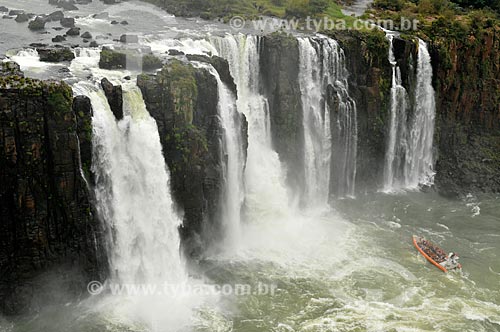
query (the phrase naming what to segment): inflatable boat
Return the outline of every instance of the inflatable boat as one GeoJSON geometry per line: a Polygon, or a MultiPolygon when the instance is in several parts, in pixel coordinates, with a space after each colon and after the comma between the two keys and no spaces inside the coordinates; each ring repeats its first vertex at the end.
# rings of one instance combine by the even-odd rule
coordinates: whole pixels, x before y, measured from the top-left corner
{"type": "Polygon", "coordinates": [[[422,256],[423,256],[430,262],[438,268],[444,272],[448,272],[450,270],[454,270],[461,269],[461,264],[457,263],[458,256],[452,253],[448,255],[443,249],[422,237],[417,236],[413,234],[413,243],[422,256]]]}

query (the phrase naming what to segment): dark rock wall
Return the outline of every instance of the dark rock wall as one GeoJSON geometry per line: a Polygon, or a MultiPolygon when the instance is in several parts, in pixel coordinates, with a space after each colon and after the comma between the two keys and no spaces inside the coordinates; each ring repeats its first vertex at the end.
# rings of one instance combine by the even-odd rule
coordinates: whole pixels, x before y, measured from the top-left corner
{"type": "Polygon", "coordinates": [[[304,186],[304,144],[303,117],[299,76],[299,51],[297,39],[284,33],[276,33],[262,38],[260,46],[260,66],[261,76],[263,81],[261,85],[263,95],[267,97],[269,104],[269,110],[273,143],[274,147],[279,155],[281,160],[287,168],[287,177],[288,183],[295,192],[299,193],[304,186]]]}
{"type": "MultiPolygon", "coordinates": [[[[69,279],[58,287],[60,291],[72,291],[78,294],[86,292],[86,281],[98,279],[102,267],[101,262],[100,229],[92,214],[89,193],[80,169],[78,138],[88,146],[90,135],[87,128],[76,125],[90,122],[91,109],[78,107],[80,114],[76,115],[72,108],[72,92],[70,87],[63,83],[37,81],[16,76],[2,76],[0,80],[0,299],[0,312],[11,314],[26,310],[34,310],[32,298],[43,287],[37,287],[36,277],[53,268],[76,272],[79,277],[69,279]]],[[[87,151],[86,162],[91,163],[87,151]]]]}
{"type": "Polygon", "coordinates": [[[189,54],[185,57],[190,61],[195,61],[207,63],[211,64],[215,68],[219,74],[221,81],[237,96],[237,87],[231,74],[228,62],[224,59],[217,56],[213,56],[209,57],[204,55],[191,55],[189,54]]]}
{"type": "Polygon", "coordinates": [[[430,48],[434,73],[434,83],[437,95],[436,142],[438,157],[436,168],[436,186],[439,192],[448,196],[459,196],[476,192],[496,193],[500,192],[500,32],[498,27],[473,34],[464,39],[438,38],[430,41],[430,48]]]}
{"type": "Polygon", "coordinates": [[[103,89],[107,99],[112,112],[118,121],[123,119],[123,93],[121,85],[114,86],[107,78],[103,78],[101,81],[102,90],[103,89]]]}
{"type": "Polygon", "coordinates": [[[184,213],[181,235],[185,254],[196,259],[201,253],[201,249],[205,248],[216,232],[220,200],[223,183],[221,147],[222,137],[222,128],[218,115],[218,96],[217,81],[207,70],[194,68],[190,65],[174,60],[155,75],[139,75],[138,84],[143,94],[148,110],[157,122],[165,158],[171,172],[171,183],[174,198],[184,213]]]}
{"type": "Polygon", "coordinates": [[[90,99],[84,96],[76,96],[73,101],[73,111],[76,117],[77,136],[79,140],[80,154],[80,158],[83,172],[90,185],[94,185],[93,176],[91,171],[92,159],[92,107],[90,99]]]}

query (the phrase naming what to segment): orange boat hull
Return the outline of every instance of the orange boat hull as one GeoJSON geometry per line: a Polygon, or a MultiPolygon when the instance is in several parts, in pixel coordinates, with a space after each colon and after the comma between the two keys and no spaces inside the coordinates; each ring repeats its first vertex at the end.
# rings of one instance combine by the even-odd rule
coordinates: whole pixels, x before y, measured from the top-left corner
{"type": "Polygon", "coordinates": [[[420,253],[423,256],[430,262],[438,268],[444,272],[448,272],[448,270],[444,267],[442,266],[434,260],[421,249],[417,242],[417,236],[413,235],[413,243],[416,248],[420,253]]]}

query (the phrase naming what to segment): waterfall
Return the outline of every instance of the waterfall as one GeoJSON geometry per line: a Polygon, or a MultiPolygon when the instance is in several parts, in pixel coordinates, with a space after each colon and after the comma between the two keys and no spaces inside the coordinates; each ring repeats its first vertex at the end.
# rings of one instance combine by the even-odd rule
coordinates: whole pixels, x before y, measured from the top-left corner
{"type": "Polygon", "coordinates": [[[320,206],[327,204],[330,192],[338,197],[349,196],[354,196],[357,159],[357,114],[355,102],[350,97],[348,93],[347,73],[343,51],[335,40],[321,36],[317,38],[299,38],[300,66],[299,76],[302,98],[305,147],[305,172],[306,180],[305,197],[308,204],[313,203],[320,206]],[[329,100],[332,96],[335,101],[333,106],[329,100]]]}
{"type": "Polygon", "coordinates": [[[237,35],[227,35],[223,37],[211,37],[210,41],[219,55],[228,61],[230,70],[238,89],[237,109],[247,117],[249,142],[245,175],[245,207],[254,214],[254,218],[267,214],[271,211],[280,213],[287,209],[289,201],[285,181],[285,174],[277,153],[273,150],[270,124],[269,109],[267,99],[260,94],[260,76],[259,37],[241,34],[237,35]]]}
{"type": "MultiPolygon", "coordinates": [[[[305,115],[303,125],[305,133],[306,188],[304,188],[304,200],[312,204],[324,206],[331,195],[339,197],[354,196],[357,167],[357,113],[355,101],[348,94],[348,72],[346,68],[344,53],[336,41],[319,34],[313,38],[299,38],[299,46],[301,54],[300,73],[301,92],[305,115]]],[[[245,190],[245,211],[264,211],[284,209],[289,205],[289,195],[287,191],[284,167],[273,147],[268,100],[261,94],[260,51],[260,37],[241,34],[227,34],[223,36],[211,36],[201,40],[186,38],[178,40],[151,40],[148,45],[158,52],[163,52],[172,48],[193,54],[211,54],[219,56],[227,60],[238,90],[236,105],[238,112],[245,115],[249,123],[248,133],[249,141],[247,160],[244,176],[245,190]]]]}
{"type": "Polygon", "coordinates": [[[435,102],[435,92],[432,83],[432,78],[433,72],[431,62],[431,58],[426,43],[419,38],[418,58],[417,63],[417,77],[415,97],[414,117],[410,134],[410,140],[409,144],[410,148],[408,156],[408,171],[406,175],[407,183],[410,187],[416,187],[420,184],[433,184],[434,169],[434,164],[433,149],[436,107],[435,102]]]}
{"type": "Polygon", "coordinates": [[[242,122],[241,116],[237,109],[235,96],[226,85],[222,81],[218,73],[211,65],[208,69],[217,80],[219,100],[218,107],[220,116],[224,130],[223,145],[224,150],[223,154],[225,162],[224,169],[225,184],[224,188],[222,210],[222,216],[226,242],[230,246],[236,242],[240,235],[241,209],[244,198],[244,193],[243,174],[245,162],[245,154],[243,150],[242,129],[242,122]]]}
{"type": "Polygon", "coordinates": [[[181,221],[174,211],[173,201],[169,189],[169,174],[165,164],[156,123],[147,111],[140,90],[134,86],[124,86],[124,118],[117,123],[102,90],[88,84],[80,83],[75,86],[75,92],[88,96],[91,100],[94,113],[93,120],[93,163],[92,170],[95,175],[96,184],[95,191],[98,212],[108,227],[110,244],[109,261],[113,281],[123,283],[153,283],[158,284],[166,282],[175,283],[181,282],[187,278],[181,260],[179,251],[180,241],[178,230],[181,221]]]}
{"type": "Polygon", "coordinates": [[[389,52],[389,58],[392,68],[392,77],[389,136],[386,153],[384,173],[384,191],[388,192],[401,189],[415,189],[421,184],[431,184],[433,179],[433,144],[435,113],[435,94],[432,85],[432,68],[426,43],[419,39],[419,43],[417,67],[417,81],[414,90],[415,99],[411,104],[407,91],[402,85],[401,73],[395,58],[393,45],[394,33],[387,32],[387,37],[390,43],[389,52]]]}
{"type": "Polygon", "coordinates": [[[394,34],[388,32],[387,37],[390,43],[389,52],[389,61],[392,67],[392,82],[390,94],[390,106],[389,137],[386,150],[384,173],[384,191],[391,191],[405,185],[404,180],[403,170],[405,166],[405,159],[408,148],[407,138],[408,134],[407,127],[407,116],[410,104],[408,94],[402,84],[401,73],[394,54],[394,48],[393,44],[394,34]]]}
{"type": "Polygon", "coordinates": [[[304,38],[299,38],[300,64],[300,72],[299,76],[302,98],[304,134],[305,188],[305,197],[308,204],[314,202],[319,205],[325,205],[328,201],[331,165],[331,158],[332,152],[330,122],[330,110],[323,95],[326,88],[324,84],[329,84],[331,80],[329,76],[330,71],[322,66],[321,54],[317,53],[323,49],[317,49],[313,46],[318,46],[315,41],[304,38]]]}

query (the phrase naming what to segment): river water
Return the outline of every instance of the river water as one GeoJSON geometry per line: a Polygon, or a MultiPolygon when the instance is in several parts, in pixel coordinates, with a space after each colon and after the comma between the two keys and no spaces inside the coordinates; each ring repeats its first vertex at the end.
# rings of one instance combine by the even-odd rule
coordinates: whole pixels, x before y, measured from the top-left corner
{"type": "Polygon", "coordinates": [[[111,298],[91,298],[80,303],[71,303],[63,307],[50,307],[36,317],[24,317],[9,323],[5,322],[2,331],[239,331],[243,332],[274,331],[500,331],[500,224],[499,197],[468,198],[462,201],[449,201],[432,194],[409,193],[396,195],[379,194],[338,201],[336,209],[322,214],[283,212],[282,216],[245,224],[239,252],[212,256],[201,264],[206,275],[204,283],[214,285],[252,285],[252,294],[243,295],[231,294],[225,295],[183,296],[182,300],[166,298],[157,311],[158,302],[146,301],[142,303],[152,315],[145,315],[143,309],[134,311],[143,315],[131,316],[129,308],[121,310],[124,302],[111,298]],[[463,273],[443,273],[418,254],[411,242],[412,233],[422,235],[459,254],[463,265],[463,273]],[[275,287],[274,293],[261,291],[259,284],[275,287]],[[171,320],[179,315],[179,300],[183,306],[183,320],[171,320]],[[157,324],[165,320],[169,325],[157,324]]]}
{"type": "MultiPolygon", "coordinates": [[[[249,280],[275,283],[278,288],[274,296],[251,296],[231,298],[224,324],[233,324],[233,331],[499,331],[500,305],[499,219],[498,198],[468,198],[464,201],[451,202],[432,194],[408,193],[397,195],[380,194],[335,202],[338,208],[322,215],[306,214],[285,220],[277,225],[251,224],[246,232],[249,242],[239,257],[221,261],[214,257],[215,272],[211,271],[221,283],[231,283],[249,280]],[[442,273],[417,253],[411,242],[411,234],[420,234],[461,255],[463,273],[442,273]]],[[[213,318],[206,323],[211,327],[213,318]]]]}
{"type": "MultiPolygon", "coordinates": [[[[235,78],[243,94],[235,106],[249,118],[251,134],[245,182],[247,211],[237,222],[238,235],[229,248],[207,256],[199,264],[199,271],[190,271],[188,276],[178,258],[170,258],[178,237],[170,230],[179,223],[167,193],[153,195],[164,190],[169,176],[164,170],[154,122],[146,113],[139,90],[130,86],[125,87],[129,116],[117,124],[113,123],[102,95],[92,83],[105,76],[118,83],[130,72],[106,71],[97,68],[99,49],[80,49],[68,72],[60,76],[74,86],[75,93],[89,93],[96,107],[102,103],[94,122],[94,135],[98,128],[103,140],[97,140],[104,150],[110,148],[105,141],[117,145],[105,155],[130,160],[130,164],[145,173],[109,174],[110,179],[122,188],[135,187],[152,196],[147,200],[150,211],[161,205],[163,212],[154,210],[155,222],[161,223],[162,214],[168,215],[171,224],[159,228],[169,236],[159,239],[150,225],[144,223],[148,211],[133,211],[143,208],[138,202],[147,197],[136,191],[137,199],[124,205],[118,196],[121,190],[114,190],[111,221],[132,223],[121,230],[127,237],[134,235],[129,227],[144,229],[143,234],[149,235],[145,244],[138,247],[142,256],[128,253],[119,257],[115,279],[134,278],[140,265],[136,259],[148,262],[152,274],[179,287],[175,292],[131,295],[114,295],[106,293],[57,306],[46,305],[37,315],[0,318],[0,332],[132,331],[179,332],[236,331],[240,332],[413,331],[500,331],[500,197],[470,195],[461,200],[451,201],[432,193],[409,192],[365,194],[352,198],[335,200],[330,208],[299,208],[287,202],[287,193],[282,180],[282,167],[268,140],[266,105],[258,91],[254,75],[246,65],[255,61],[255,38],[231,35],[213,37],[231,31],[217,23],[207,24],[193,20],[177,19],[150,6],[131,1],[113,8],[96,1],[72,14],[82,16],[76,24],[96,35],[108,36],[107,42],[128,31],[141,34],[141,43],[160,53],[173,47],[191,53],[211,53],[227,57],[233,70],[242,71],[235,78]],[[418,254],[411,241],[412,234],[421,235],[460,255],[463,273],[443,273],[418,254]],[[110,27],[105,20],[95,20],[88,15],[108,11],[112,19],[129,21],[129,25],[110,27]],[[158,248],[162,249],[165,259],[150,253],[158,248]],[[162,175],[157,182],[150,175],[158,172],[162,175]],[[240,286],[248,287],[242,294],[234,291],[240,286]],[[128,146],[120,146],[120,141],[129,141],[128,146]],[[162,247],[155,247],[156,241],[164,242],[162,247]],[[198,39],[210,31],[211,37],[198,39]],[[89,83],[74,83],[88,79],[89,83]]],[[[28,75],[38,77],[59,76],[59,67],[40,63],[35,53],[11,51],[35,41],[47,41],[47,36],[23,30],[12,20],[2,20],[0,24],[1,50],[19,61],[28,75]]],[[[34,1],[1,0],[0,5],[50,14],[56,8],[34,1]]]]}

